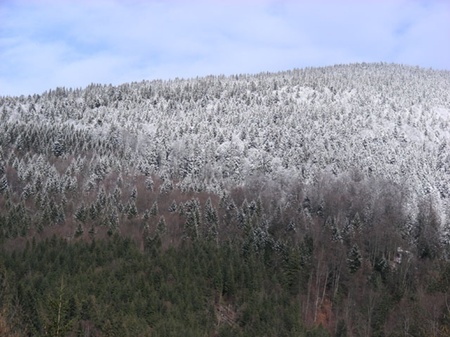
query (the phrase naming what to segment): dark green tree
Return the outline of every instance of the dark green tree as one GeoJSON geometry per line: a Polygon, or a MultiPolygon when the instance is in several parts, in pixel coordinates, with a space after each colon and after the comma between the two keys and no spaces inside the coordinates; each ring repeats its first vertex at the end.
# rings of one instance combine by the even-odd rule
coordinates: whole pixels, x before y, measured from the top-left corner
{"type": "Polygon", "coordinates": [[[350,273],[354,273],[361,267],[362,263],[362,256],[359,249],[358,245],[355,243],[350,250],[347,255],[347,263],[350,273]]]}

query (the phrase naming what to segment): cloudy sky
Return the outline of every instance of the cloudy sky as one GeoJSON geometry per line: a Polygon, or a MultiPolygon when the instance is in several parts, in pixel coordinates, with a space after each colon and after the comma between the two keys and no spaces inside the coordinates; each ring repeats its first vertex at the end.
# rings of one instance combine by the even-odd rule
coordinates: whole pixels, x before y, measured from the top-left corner
{"type": "Polygon", "coordinates": [[[145,79],[168,79],[178,77],[192,77],[213,74],[251,73],[357,62],[391,62],[450,70],[450,0],[204,0],[140,0],[0,0],[0,95],[14,95],[40,93],[54,87],[84,87],[91,83],[117,84],[145,79]]]}

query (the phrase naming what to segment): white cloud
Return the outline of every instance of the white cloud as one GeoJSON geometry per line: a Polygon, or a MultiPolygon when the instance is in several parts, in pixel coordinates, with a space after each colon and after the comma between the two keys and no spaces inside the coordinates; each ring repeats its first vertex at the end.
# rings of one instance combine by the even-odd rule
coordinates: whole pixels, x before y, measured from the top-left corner
{"type": "Polygon", "coordinates": [[[29,94],[43,91],[56,86],[79,87],[93,82],[118,84],[127,81],[146,79],[200,76],[210,74],[248,73],[289,69],[296,67],[327,65],[338,63],[383,61],[413,64],[450,70],[450,53],[448,39],[450,28],[449,5],[443,1],[420,2],[411,0],[383,1],[319,1],[315,2],[285,1],[102,1],[55,1],[26,1],[0,4],[0,94],[29,94]]]}

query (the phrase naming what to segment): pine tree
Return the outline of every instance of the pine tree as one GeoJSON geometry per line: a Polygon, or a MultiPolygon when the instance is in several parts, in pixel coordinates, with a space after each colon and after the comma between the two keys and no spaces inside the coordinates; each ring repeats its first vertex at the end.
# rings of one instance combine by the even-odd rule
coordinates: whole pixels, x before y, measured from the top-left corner
{"type": "Polygon", "coordinates": [[[83,235],[84,231],[82,223],[79,223],[77,226],[75,233],[75,237],[81,237],[79,236],[83,235]]]}
{"type": "Polygon", "coordinates": [[[290,249],[289,253],[286,259],[284,266],[284,273],[285,281],[291,295],[297,295],[300,289],[301,271],[300,251],[297,249],[290,249]]]}
{"type": "Polygon", "coordinates": [[[361,218],[358,212],[357,211],[351,222],[351,228],[356,232],[360,232],[362,228],[362,223],[361,218]]]}
{"type": "Polygon", "coordinates": [[[217,213],[212,203],[210,198],[208,198],[205,205],[205,220],[208,225],[216,224],[216,226],[218,222],[218,218],[217,213]]]}
{"type": "Polygon", "coordinates": [[[65,152],[65,146],[62,140],[57,140],[53,145],[53,150],[52,148],[53,154],[57,157],[58,157],[62,156],[65,152]]]}
{"type": "Polygon", "coordinates": [[[153,216],[157,216],[159,213],[158,202],[155,200],[152,205],[151,209],[150,210],[150,215],[153,216]]]}
{"type": "Polygon", "coordinates": [[[146,209],[143,214],[143,217],[142,217],[144,221],[144,223],[147,223],[150,218],[150,213],[148,209],[146,209]]]}
{"type": "Polygon", "coordinates": [[[137,191],[136,187],[133,187],[133,188],[130,195],[130,199],[134,200],[135,202],[137,198],[137,191]]]}
{"type": "Polygon", "coordinates": [[[115,233],[119,231],[119,220],[118,215],[116,211],[111,211],[109,216],[108,223],[108,229],[107,234],[110,236],[115,233]]]}
{"type": "Polygon", "coordinates": [[[153,181],[151,177],[149,175],[145,181],[145,185],[147,190],[153,191],[154,182],[153,181]]]}
{"type": "Polygon", "coordinates": [[[199,238],[199,229],[201,222],[200,205],[198,199],[192,199],[191,201],[185,204],[185,213],[186,219],[184,231],[185,231],[185,235],[195,241],[199,238]]]}
{"type": "Polygon", "coordinates": [[[91,220],[95,220],[96,219],[98,215],[98,211],[96,207],[96,204],[91,204],[89,207],[89,216],[91,220]]]}
{"type": "Polygon", "coordinates": [[[163,182],[160,187],[160,193],[163,194],[170,192],[172,189],[173,191],[173,184],[171,180],[167,178],[163,181],[163,182]]]}
{"type": "Polygon", "coordinates": [[[168,209],[168,210],[170,213],[174,213],[177,212],[177,204],[175,200],[173,200],[171,204],[168,209]]]}
{"type": "Polygon", "coordinates": [[[330,216],[328,216],[325,224],[327,228],[327,229],[331,230],[331,238],[333,242],[342,242],[342,237],[339,229],[337,226],[337,222],[335,218],[330,216]]]}
{"type": "Polygon", "coordinates": [[[5,192],[8,187],[8,182],[6,176],[4,176],[0,178],[0,193],[5,192]]]}
{"type": "Polygon", "coordinates": [[[132,200],[130,200],[127,206],[127,215],[128,219],[132,219],[138,215],[138,211],[135,202],[132,200]]]}
{"type": "Polygon", "coordinates": [[[161,216],[160,219],[157,224],[157,232],[161,238],[166,232],[167,230],[166,222],[164,216],[161,216]]]}
{"type": "Polygon", "coordinates": [[[350,250],[347,256],[347,264],[349,269],[351,273],[354,273],[361,267],[362,263],[362,257],[359,248],[357,244],[354,244],[350,250]]]}
{"type": "Polygon", "coordinates": [[[113,194],[113,198],[115,202],[116,205],[120,203],[121,202],[121,198],[122,192],[120,186],[117,185],[114,190],[113,194]]]}
{"type": "Polygon", "coordinates": [[[106,194],[105,190],[103,186],[102,185],[99,189],[97,196],[96,203],[98,210],[100,211],[106,206],[106,202],[107,198],[106,199],[106,194]]]}
{"type": "Polygon", "coordinates": [[[88,213],[84,204],[83,202],[80,207],[75,211],[74,215],[75,219],[81,222],[81,223],[85,223],[85,222],[87,219],[88,213]]]}

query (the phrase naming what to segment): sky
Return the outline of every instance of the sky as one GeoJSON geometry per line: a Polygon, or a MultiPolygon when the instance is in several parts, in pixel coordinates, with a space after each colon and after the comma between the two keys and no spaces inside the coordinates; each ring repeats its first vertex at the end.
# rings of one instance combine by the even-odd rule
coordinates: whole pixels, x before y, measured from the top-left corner
{"type": "Polygon", "coordinates": [[[186,78],[209,75],[224,75],[280,71],[298,68],[360,62],[390,62],[450,71],[450,0],[207,0],[0,0],[0,96],[38,94],[57,87],[78,88],[94,83],[118,85],[124,83],[144,80],[186,78]]]}

